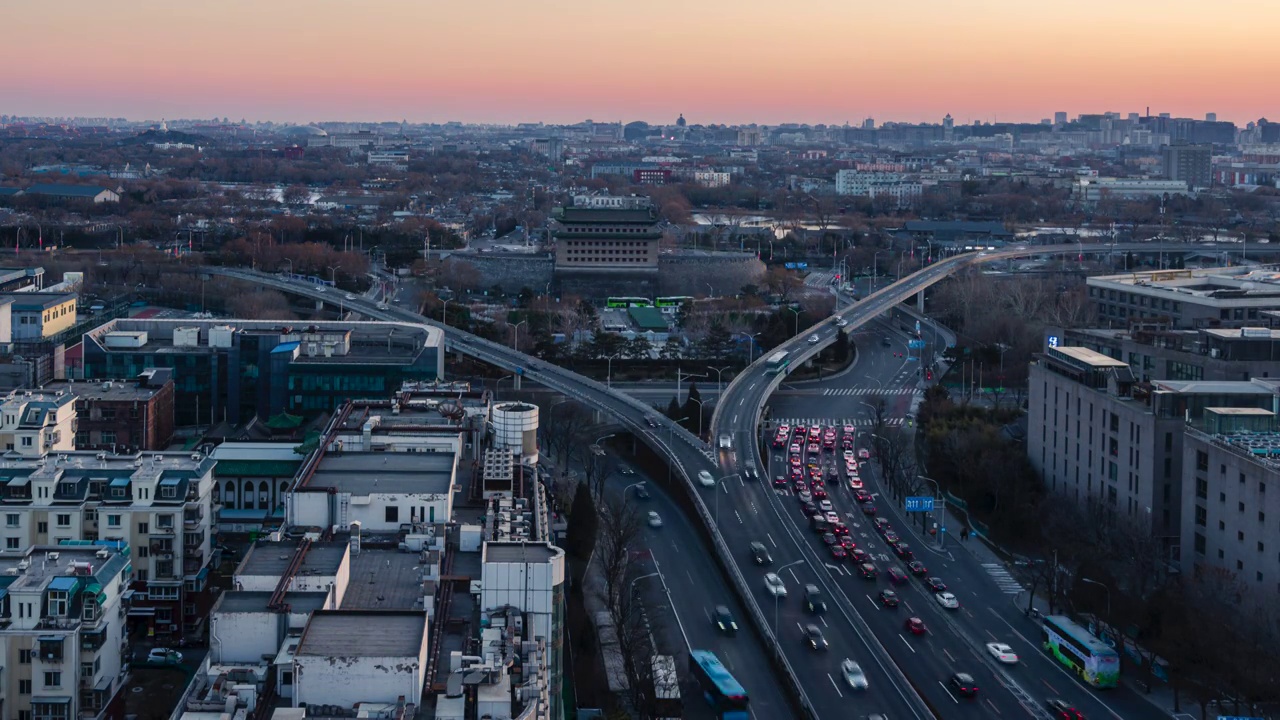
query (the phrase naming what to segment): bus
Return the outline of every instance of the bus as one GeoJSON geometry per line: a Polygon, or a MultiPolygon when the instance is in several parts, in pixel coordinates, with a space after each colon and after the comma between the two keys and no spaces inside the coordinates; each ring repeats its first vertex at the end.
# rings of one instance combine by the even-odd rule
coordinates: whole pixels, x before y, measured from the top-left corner
{"type": "Polygon", "coordinates": [[[652,307],[653,303],[650,299],[641,297],[609,297],[606,301],[606,307],[613,308],[646,307],[652,307]]]}
{"type": "Polygon", "coordinates": [[[749,720],[748,698],[745,690],[721,663],[713,652],[702,650],[691,650],[690,655],[690,671],[706,699],[720,720],[749,720]]]}
{"type": "Polygon", "coordinates": [[[1066,616],[1052,615],[1044,617],[1042,627],[1042,647],[1065,666],[1073,671],[1082,679],[1097,688],[1111,688],[1117,686],[1120,669],[1120,660],[1117,652],[1066,616]]]}
{"type": "Polygon", "coordinates": [[[692,302],[695,298],[687,296],[671,296],[667,297],[660,297],[656,298],[654,305],[665,313],[674,313],[687,302],[692,302]]]}
{"type": "Polygon", "coordinates": [[[673,657],[666,655],[656,655],[652,658],[653,706],[653,717],[657,720],[678,720],[683,717],[683,709],[680,691],[679,677],[676,671],[676,665],[673,657]]]}
{"type": "Polygon", "coordinates": [[[778,374],[786,371],[789,365],[789,353],[786,351],[779,351],[774,353],[767,358],[767,374],[778,374]]]}

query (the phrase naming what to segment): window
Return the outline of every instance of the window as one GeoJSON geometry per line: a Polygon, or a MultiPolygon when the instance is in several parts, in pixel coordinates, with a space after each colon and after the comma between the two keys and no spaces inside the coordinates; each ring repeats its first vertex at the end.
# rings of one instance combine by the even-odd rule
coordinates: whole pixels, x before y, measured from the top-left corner
{"type": "Polygon", "coordinates": [[[6,550],[10,550],[12,551],[21,549],[20,544],[20,539],[15,537],[6,538],[6,550]]]}
{"type": "Polygon", "coordinates": [[[29,679],[20,679],[18,693],[21,695],[30,695],[32,691],[32,681],[29,679]]]}
{"type": "Polygon", "coordinates": [[[48,521],[37,521],[37,534],[48,534],[48,521]]]}
{"type": "Polygon", "coordinates": [[[1196,506],[1195,511],[1195,524],[1199,526],[1205,526],[1207,523],[1207,511],[1204,507],[1196,506]]]}
{"type": "Polygon", "coordinates": [[[30,664],[31,660],[32,651],[29,649],[21,649],[19,653],[19,664],[30,664]]]}
{"type": "Polygon", "coordinates": [[[1197,470],[1208,472],[1208,456],[1206,452],[1202,451],[1197,451],[1196,456],[1196,466],[1197,470]]]}
{"type": "Polygon", "coordinates": [[[101,434],[101,445],[115,445],[117,436],[116,431],[103,431],[101,434]]]}
{"type": "Polygon", "coordinates": [[[61,677],[62,673],[59,671],[46,671],[44,674],[44,686],[48,688],[57,688],[62,686],[61,677]]]}
{"type": "Polygon", "coordinates": [[[398,522],[398,506],[389,506],[385,508],[385,522],[398,522]]]}
{"type": "Polygon", "coordinates": [[[55,617],[62,617],[66,615],[67,611],[67,595],[66,591],[58,590],[50,590],[48,594],[48,615],[55,617]]]}
{"type": "Polygon", "coordinates": [[[109,514],[107,517],[107,526],[110,528],[117,528],[121,527],[121,515],[117,514],[109,514]]]}
{"type": "Polygon", "coordinates": [[[1257,551],[1259,552],[1263,552],[1265,551],[1265,547],[1263,542],[1259,541],[1258,543],[1257,541],[1257,551]]]}
{"type": "Polygon", "coordinates": [[[138,522],[138,534],[149,534],[149,527],[148,523],[144,522],[138,522]]]}
{"type": "Polygon", "coordinates": [[[15,528],[20,526],[20,515],[16,513],[6,514],[6,527],[15,528]]]}
{"type": "Polygon", "coordinates": [[[71,514],[56,514],[56,526],[62,528],[70,527],[71,523],[71,514]]]}

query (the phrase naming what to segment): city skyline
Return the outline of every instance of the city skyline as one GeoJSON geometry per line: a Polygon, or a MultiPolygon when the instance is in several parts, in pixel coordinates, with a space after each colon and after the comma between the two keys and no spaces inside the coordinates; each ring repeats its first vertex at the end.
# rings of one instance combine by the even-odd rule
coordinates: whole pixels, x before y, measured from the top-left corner
{"type": "Polygon", "coordinates": [[[1036,122],[1057,112],[1162,112],[1201,119],[1207,112],[1240,124],[1280,113],[1268,82],[1280,68],[1280,59],[1268,55],[1267,29],[1280,23],[1280,7],[1229,0],[1220,3],[1082,0],[1067,7],[1024,8],[1010,0],[985,0],[983,9],[940,5],[924,12],[860,3],[837,5],[812,0],[782,12],[760,0],[705,0],[694,7],[660,0],[639,11],[560,0],[534,6],[499,0],[462,7],[425,5],[402,0],[371,0],[358,6],[327,2],[230,0],[213,10],[150,0],[135,0],[106,12],[81,0],[56,5],[22,4],[8,9],[6,23],[14,31],[0,55],[15,71],[0,79],[1,112],[20,115],[147,118],[228,117],[287,122],[384,121],[489,123],[607,121],[671,122],[681,112],[692,123],[860,123],[862,119],[938,122],[948,112],[962,125],[976,120],[1036,122]]]}

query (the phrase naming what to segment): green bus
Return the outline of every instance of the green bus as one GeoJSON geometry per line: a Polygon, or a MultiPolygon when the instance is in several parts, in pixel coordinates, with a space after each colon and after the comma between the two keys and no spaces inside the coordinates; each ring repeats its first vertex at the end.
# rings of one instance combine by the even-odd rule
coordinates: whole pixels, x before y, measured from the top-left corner
{"type": "Polygon", "coordinates": [[[1081,679],[1097,688],[1112,688],[1117,685],[1120,672],[1120,657],[1114,649],[1065,616],[1053,615],[1044,617],[1042,627],[1042,647],[1065,666],[1075,672],[1081,679]]]}
{"type": "Polygon", "coordinates": [[[606,307],[611,308],[648,307],[653,307],[653,301],[647,298],[639,297],[609,297],[606,301],[606,307]]]}
{"type": "Polygon", "coordinates": [[[766,362],[766,373],[773,375],[785,372],[789,366],[790,360],[788,351],[778,351],[769,356],[766,362]]]}
{"type": "Polygon", "coordinates": [[[659,308],[678,308],[686,302],[692,302],[695,298],[687,296],[671,296],[667,297],[658,297],[655,302],[655,306],[659,308]]]}

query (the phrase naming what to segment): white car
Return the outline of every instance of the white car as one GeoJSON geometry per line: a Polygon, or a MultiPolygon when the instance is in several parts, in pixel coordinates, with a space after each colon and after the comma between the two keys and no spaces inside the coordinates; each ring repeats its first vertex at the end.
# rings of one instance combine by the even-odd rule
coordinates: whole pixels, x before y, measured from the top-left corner
{"type": "Polygon", "coordinates": [[[841,672],[845,680],[852,689],[857,690],[866,690],[869,685],[867,678],[865,674],[858,663],[846,658],[841,663],[841,672]]]}
{"type": "Polygon", "coordinates": [[[825,518],[828,523],[833,524],[837,523],[841,521],[840,517],[837,512],[831,511],[827,511],[825,514],[825,518]]]}
{"type": "Polygon", "coordinates": [[[731,435],[727,434],[721,434],[719,437],[719,447],[722,449],[732,449],[732,440],[731,435]]]}
{"type": "Polygon", "coordinates": [[[649,526],[655,528],[663,527],[663,522],[659,514],[655,511],[649,511],[647,515],[647,521],[649,526]]]}
{"type": "Polygon", "coordinates": [[[797,496],[799,501],[803,503],[807,503],[812,501],[812,495],[809,491],[805,490],[800,492],[797,496]]]}
{"type": "Polygon", "coordinates": [[[767,573],[764,579],[766,588],[769,593],[776,597],[787,597],[787,590],[785,585],[781,578],[775,573],[767,573]]]}
{"type": "Polygon", "coordinates": [[[820,340],[819,336],[815,334],[810,336],[808,340],[809,344],[819,344],[820,340]]]}
{"type": "Polygon", "coordinates": [[[711,487],[715,485],[715,480],[709,471],[703,470],[698,472],[698,479],[700,484],[705,487],[711,487]]]}
{"type": "Polygon", "coordinates": [[[344,297],[348,300],[356,300],[356,296],[355,295],[351,293],[347,293],[344,297]]]}
{"type": "Polygon", "coordinates": [[[988,652],[1000,663],[1012,665],[1018,663],[1018,657],[1011,646],[1007,644],[991,642],[985,645],[988,652]]]}
{"type": "Polygon", "coordinates": [[[852,449],[848,449],[843,451],[843,456],[846,461],[855,460],[855,453],[852,449]]]}
{"type": "Polygon", "coordinates": [[[836,319],[835,325],[838,327],[845,327],[848,325],[848,321],[842,317],[836,319]]]}
{"type": "Polygon", "coordinates": [[[161,647],[151,648],[147,658],[147,662],[161,664],[180,664],[184,658],[181,653],[171,649],[161,647]]]}
{"type": "Polygon", "coordinates": [[[825,499],[818,502],[818,506],[821,511],[825,513],[832,512],[834,508],[830,500],[825,499]]]}
{"type": "Polygon", "coordinates": [[[960,607],[959,601],[953,593],[944,591],[936,594],[935,598],[942,607],[950,610],[954,610],[960,607]]]}

